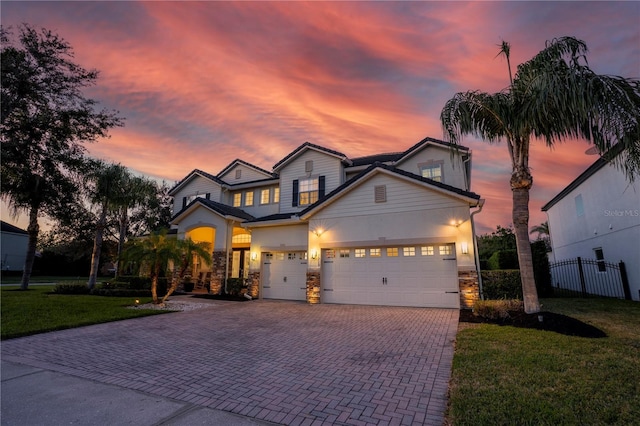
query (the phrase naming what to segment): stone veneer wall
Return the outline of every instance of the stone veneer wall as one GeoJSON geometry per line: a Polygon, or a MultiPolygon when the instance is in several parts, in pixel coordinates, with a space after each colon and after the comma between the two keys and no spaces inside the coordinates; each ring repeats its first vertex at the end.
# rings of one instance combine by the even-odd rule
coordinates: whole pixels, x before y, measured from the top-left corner
{"type": "Polygon", "coordinates": [[[460,295],[460,305],[462,309],[472,309],[476,301],[480,299],[480,293],[478,275],[476,270],[467,270],[463,271],[458,271],[458,275],[460,295]]]}
{"type": "Polygon", "coordinates": [[[212,273],[210,285],[210,289],[211,293],[215,294],[219,294],[223,291],[225,276],[227,261],[227,251],[214,251],[212,254],[212,262],[211,267],[212,273]]]}
{"type": "Polygon", "coordinates": [[[248,275],[248,286],[247,293],[253,298],[258,298],[259,294],[260,278],[260,271],[250,272],[248,275]]]}
{"type": "Polygon", "coordinates": [[[320,271],[308,271],[306,277],[306,299],[309,304],[320,304],[320,280],[321,276],[320,271]]]}

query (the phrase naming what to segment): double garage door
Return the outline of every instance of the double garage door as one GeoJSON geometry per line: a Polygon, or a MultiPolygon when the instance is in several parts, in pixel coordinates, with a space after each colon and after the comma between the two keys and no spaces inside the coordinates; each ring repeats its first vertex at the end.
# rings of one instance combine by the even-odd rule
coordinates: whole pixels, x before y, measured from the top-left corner
{"type": "MultiPolygon", "coordinates": [[[[432,245],[368,248],[339,248],[322,250],[321,291],[321,302],[326,303],[455,308],[459,307],[459,291],[454,244],[430,244],[432,245]]],[[[262,297],[271,299],[306,300],[307,252],[283,252],[263,253],[263,267],[262,272],[263,281],[262,297]]]]}
{"type": "Polygon", "coordinates": [[[321,299],[323,303],[333,303],[425,307],[436,307],[459,308],[459,291],[454,244],[434,244],[421,246],[366,248],[350,248],[328,249],[322,251],[322,286],[321,299]]]}

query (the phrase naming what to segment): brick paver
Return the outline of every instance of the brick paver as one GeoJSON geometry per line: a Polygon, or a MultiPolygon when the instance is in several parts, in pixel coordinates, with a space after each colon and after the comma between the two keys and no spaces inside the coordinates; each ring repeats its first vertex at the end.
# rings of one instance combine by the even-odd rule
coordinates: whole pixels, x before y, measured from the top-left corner
{"type": "Polygon", "coordinates": [[[292,425],[341,425],[442,424],[458,317],[458,310],[338,305],[308,305],[303,303],[274,301],[253,301],[241,303],[216,303],[209,308],[98,325],[9,340],[2,343],[3,359],[61,372],[93,380],[277,423],[292,425]]]}

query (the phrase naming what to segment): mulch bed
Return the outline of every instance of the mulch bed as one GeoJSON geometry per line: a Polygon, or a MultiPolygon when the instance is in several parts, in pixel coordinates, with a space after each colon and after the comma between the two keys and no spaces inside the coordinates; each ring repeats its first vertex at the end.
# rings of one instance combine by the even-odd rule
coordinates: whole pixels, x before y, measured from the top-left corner
{"type": "Polygon", "coordinates": [[[194,298],[217,300],[234,301],[243,302],[250,301],[250,299],[248,299],[242,296],[222,295],[214,294],[196,294],[191,296],[194,298]]]}
{"type": "Polygon", "coordinates": [[[486,323],[499,325],[550,331],[565,335],[592,338],[598,338],[607,337],[606,333],[594,326],[564,315],[550,312],[542,312],[534,314],[527,314],[522,311],[509,311],[509,317],[504,319],[490,319],[474,315],[472,310],[466,309],[460,310],[460,322],[473,323],[486,323]]]}

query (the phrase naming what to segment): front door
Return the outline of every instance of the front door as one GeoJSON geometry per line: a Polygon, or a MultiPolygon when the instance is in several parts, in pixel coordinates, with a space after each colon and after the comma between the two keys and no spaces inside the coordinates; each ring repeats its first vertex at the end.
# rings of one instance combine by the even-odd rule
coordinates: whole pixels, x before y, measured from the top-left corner
{"type": "Polygon", "coordinates": [[[249,249],[233,249],[232,266],[231,274],[231,278],[241,278],[245,279],[248,278],[249,268],[249,260],[250,253],[249,249]]]}

